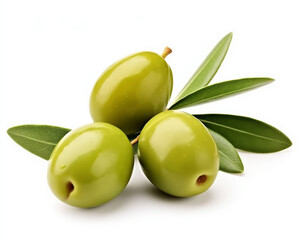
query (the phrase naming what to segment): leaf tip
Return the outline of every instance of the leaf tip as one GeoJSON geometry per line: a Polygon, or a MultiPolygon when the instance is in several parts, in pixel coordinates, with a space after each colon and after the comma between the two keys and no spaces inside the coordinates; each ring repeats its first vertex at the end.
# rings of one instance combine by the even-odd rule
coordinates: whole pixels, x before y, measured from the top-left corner
{"type": "Polygon", "coordinates": [[[224,38],[228,38],[229,42],[231,42],[233,36],[233,32],[229,32],[224,38]]]}
{"type": "Polygon", "coordinates": [[[286,136],[286,140],[287,146],[286,148],[288,148],[292,146],[293,144],[291,140],[286,136]]]}
{"type": "Polygon", "coordinates": [[[281,151],[286,149],[292,146],[293,144],[291,140],[286,136],[288,135],[286,135],[282,132],[281,132],[283,139],[282,139],[283,141],[282,142],[283,144],[281,148],[280,147],[277,151],[273,151],[276,152],[281,151]]]}
{"type": "Polygon", "coordinates": [[[235,169],[220,168],[219,170],[226,173],[233,174],[243,174],[244,172],[244,168],[239,169],[235,168],[235,169]]]}
{"type": "Polygon", "coordinates": [[[241,160],[241,158],[239,164],[239,165],[227,172],[229,173],[236,174],[240,174],[244,173],[244,166],[241,160]]]}
{"type": "Polygon", "coordinates": [[[15,127],[10,127],[12,128],[7,129],[7,133],[12,139],[12,132],[15,127]]]}

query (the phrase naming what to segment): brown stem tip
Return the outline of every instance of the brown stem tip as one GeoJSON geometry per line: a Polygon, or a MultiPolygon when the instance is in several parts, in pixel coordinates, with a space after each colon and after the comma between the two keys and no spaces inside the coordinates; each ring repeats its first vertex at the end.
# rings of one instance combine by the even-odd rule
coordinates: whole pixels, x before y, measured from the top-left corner
{"type": "Polygon", "coordinates": [[[172,54],[172,49],[168,47],[165,47],[165,48],[161,56],[164,58],[166,58],[171,52],[172,54]]]}

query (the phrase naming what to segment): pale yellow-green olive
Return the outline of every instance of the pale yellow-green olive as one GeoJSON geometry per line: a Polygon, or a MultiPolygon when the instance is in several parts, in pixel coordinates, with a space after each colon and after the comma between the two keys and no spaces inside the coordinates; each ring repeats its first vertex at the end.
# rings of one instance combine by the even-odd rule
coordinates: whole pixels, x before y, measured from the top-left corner
{"type": "Polygon", "coordinates": [[[181,197],[187,197],[199,194],[207,190],[213,183],[217,175],[219,168],[219,161],[217,147],[211,135],[204,125],[196,118],[186,113],[177,111],[165,111],[155,116],[146,124],[141,133],[138,146],[138,156],[143,170],[148,179],[159,189],[171,195],[181,197]]]}
{"type": "Polygon", "coordinates": [[[92,123],[71,131],[65,136],[62,139],[55,148],[49,160],[48,177],[48,182],[51,189],[58,199],[66,203],[73,206],[85,208],[98,206],[112,199],[122,192],[130,179],[133,167],[133,151],[130,143],[126,135],[119,129],[112,125],[105,123],[92,123]]]}
{"type": "Polygon", "coordinates": [[[171,95],[173,83],[172,71],[162,56],[152,52],[140,52],[127,57],[110,66],[99,78],[96,83],[91,94],[90,101],[90,112],[92,117],[95,122],[106,122],[115,125],[127,134],[134,133],[140,131],[146,122],[155,115],[165,110],[168,102],[171,95]]]}

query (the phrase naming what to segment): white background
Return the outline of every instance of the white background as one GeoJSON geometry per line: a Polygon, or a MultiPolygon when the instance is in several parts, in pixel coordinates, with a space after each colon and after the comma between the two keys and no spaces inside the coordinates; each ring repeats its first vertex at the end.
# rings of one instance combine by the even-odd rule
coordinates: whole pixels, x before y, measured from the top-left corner
{"type": "Polygon", "coordinates": [[[299,239],[299,220],[300,212],[299,181],[300,155],[299,146],[299,106],[300,34],[299,30],[300,16],[297,1],[286,0],[282,1],[212,1],[89,1],[61,0],[44,1],[22,0],[1,1],[1,30],[0,34],[1,48],[1,84],[0,175],[1,179],[0,206],[1,210],[0,239],[204,239],[299,239]],[[27,152],[12,141],[5,132],[9,127],[28,123],[57,125],[72,129],[91,122],[88,106],[90,92],[99,75],[113,62],[132,53],[147,50],[160,53],[167,44],[174,52],[166,58],[173,70],[174,78],[173,99],[209,52],[222,37],[232,30],[234,34],[230,49],[222,66],[212,82],[248,77],[266,76],[276,78],[274,83],[245,94],[187,109],[191,113],[229,113],[254,117],[273,125],[288,135],[294,143],[292,147],[279,153],[265,154],[240,153],[245,167],[244,174],[234,175],[220,172],[214,184],[209,191],[193,198],[177,199],[160,194],[143,175],[137,162],[134,173],[128,186],[120,196],[103,206],[87,210],[70,207],[57,200],[48,187],[46,178],[47,162],[27,152]]]}

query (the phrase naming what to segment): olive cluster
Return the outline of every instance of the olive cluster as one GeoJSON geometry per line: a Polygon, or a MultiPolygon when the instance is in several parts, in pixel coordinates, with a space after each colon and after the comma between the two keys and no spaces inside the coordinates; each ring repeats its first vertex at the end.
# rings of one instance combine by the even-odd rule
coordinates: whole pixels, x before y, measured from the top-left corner
{"type": "Polygon", "coordinates": [[[90,110],[94,123],[83,126],[70,132],[62,138],[55,148],[50,158],[48,173],[48,182],[53,193],[62,201],[73,206],[86,208],[100,205],[114,198],[124,190],[131,176],[134,163],[134,155],[132,145],[138,144],[138,159],[147,178],[158,188],[164,192],[177,197],[187,197],[199,194],[207,190],[213,184],[219,169],[219,161],[217,147],[211,135],[204,125],[193,116],[183,112],[168,110],[166,108],[172,92],[173,82],[172,70],[164,58],[172,51],[167,47],[161,56],[152,52],[140,52],[127,57],[110,66],[98,79],[93,89],[90,99],[90,110]],[[127,135],[136,134],[136,138],[131,143],[127,135]]]}

